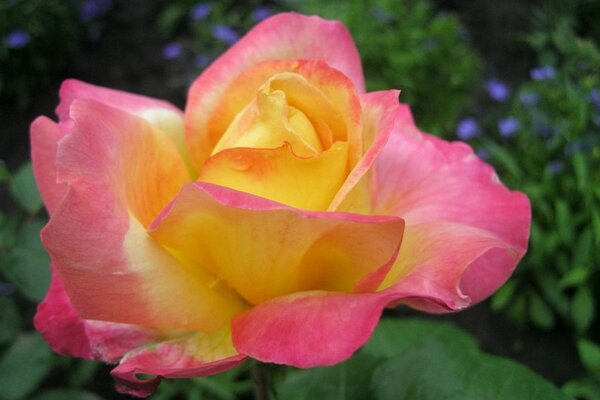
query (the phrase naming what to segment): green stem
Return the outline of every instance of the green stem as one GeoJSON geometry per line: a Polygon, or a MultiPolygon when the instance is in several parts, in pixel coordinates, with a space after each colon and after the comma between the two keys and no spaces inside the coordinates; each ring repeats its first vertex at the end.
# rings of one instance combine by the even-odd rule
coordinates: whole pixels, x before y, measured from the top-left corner
{"type": "Polygon", "coordinates": [[[251,377],[253,382],[255,399],[258,400],[270,400],[270,386],[268,370],[265,367],[265,365],[259,362],[255,362],[251,369],[251,377]]]}

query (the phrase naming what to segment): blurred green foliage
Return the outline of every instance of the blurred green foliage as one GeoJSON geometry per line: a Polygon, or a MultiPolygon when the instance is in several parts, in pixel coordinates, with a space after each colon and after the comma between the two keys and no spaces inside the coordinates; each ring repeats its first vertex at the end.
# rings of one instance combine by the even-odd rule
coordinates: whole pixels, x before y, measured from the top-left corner
{"type": "Polygon", "coordinates": [[[86,41],[96,39],[99,34],[98,19],[112,6],[112,0],[1,0],[0,5],[0,106],[14,103],[23,109],[35,95],[35,91],[55,80],[57,76],[66,71],[71,64],[76,53],[86,41]]]}
{"type": "Polygon", "coordinates": [[[3,103],[16,101],[19,105],[24,106],[30,99],[34,91],[44,84],[48,84],[56,73],[64,69],[69,64],[71,56],[78,46],[81,35],[76,15],[76,11],[71,2],[60,0],[24,0],[20,1],[0,1],[0,98],[3,103]],[[10,34],[18,31],[24,36],[21,42],[16,42],[11,45],[10,34]]]}

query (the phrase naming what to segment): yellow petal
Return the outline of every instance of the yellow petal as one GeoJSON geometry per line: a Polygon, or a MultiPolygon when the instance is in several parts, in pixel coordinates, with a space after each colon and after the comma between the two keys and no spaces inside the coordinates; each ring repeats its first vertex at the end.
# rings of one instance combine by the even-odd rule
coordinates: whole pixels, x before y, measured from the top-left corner
{"type": "Polygon", "coordinates": [[[208,159],[200,172],[198,180],[216,184],[252,194],[299,208],[313,210],[321,210],[326,209],[343,182],[347,173],[348,144],[344,142],[337,142],[328,150],[313,158],[301,158],[294,154],[289,143],[275,149],[258,149],[238,148],[226,149],[208,159]]]}

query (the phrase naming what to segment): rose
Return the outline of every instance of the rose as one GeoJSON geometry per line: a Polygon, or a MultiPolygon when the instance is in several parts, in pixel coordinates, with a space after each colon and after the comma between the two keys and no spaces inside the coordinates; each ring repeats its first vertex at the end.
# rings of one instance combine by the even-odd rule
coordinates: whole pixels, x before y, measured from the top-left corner
{"type": "Polygon", "coordinates": [[[300,367],[331,365],[346,359],[368,339],[385,307],[403,304],[432,313],[459,310],[487,297],[507,279],[526,250],[530,221],[530,204],[523,194],[505,189],[489,166],[478,159],[467,144],[446,142],[417,130],[406,105],[398,104],[398,91],[365,93],[361,65],[351,37],[340,23],[292,14],[282,14],[263,21],[209,67],[191,86],[185,114],[166,102],[68,80],[61,86],[58,124],[41,116],[31,126],[32,156],[35,176],[51,219],[41,235],[52,261],[53,277],[47,298],[39,305],[34,324],[56,352],[119,364],[113,371],[121,390],[143,397],[153,391],[162,377],[190,377],[218,373],[248,358],[300,367]],[[155,375],[154,379],[140,380],[138,373],[155,375]]]}

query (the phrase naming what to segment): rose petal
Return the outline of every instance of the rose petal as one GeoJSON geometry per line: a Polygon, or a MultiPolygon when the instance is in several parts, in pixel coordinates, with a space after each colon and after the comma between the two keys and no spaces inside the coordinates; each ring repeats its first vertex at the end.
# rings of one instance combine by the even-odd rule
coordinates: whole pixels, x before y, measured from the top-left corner
{"type": "Polygon", "coordinates": [[[276,149],[233,148],[224,150],[209,158],[201,170],[198,180],[227,187],[259,196],[295,207],[313,210],[325,210],[344,181],[347,171],[348,145],[344,142],[336,142],[331,148],[312,158],[302,158],[293,153],[291,146],[287,143],[276,149]]]}
{"type": "Polygon", "coordinates": [[[403,118],[404,109],[398,106],[399,91],[395,90],[384,91],[368,93],[361,96],[362,119],[362,141],[366,152],[362,158],[348,175],[344,183],[329,206],[329,211],[344,211],[371,214],[372,166],[382,150],[397,127],[397,121],[403,118]]]}
{"type": "Polygon", "coordinates": [[[407,225],[405,239],[397,261],[381,287],[399,285],[405,289],[412,285],[415,298],[421,296],[430,300],[422,302],[417,299],[412,304],[431,311],[463,307],[471,302],[477,302],[488,296],[508,278],[526,250],[530,223],[530,208],[528,200],[522,193],[510,191],[500,183],[492,168],[478,159],[467,145],[462,143],[449,143],[418,131],[406,106],[398,106],[404,111],[399,114],[396,122],[398,127],[379,156],[374,167],[375,175],[372,192],[372,213],[396,215],[406,219],[407,225]]]}
{"type": "Polygon", "coordinates": [[[393,297],[388,293],[349,294],[314,291],[294,294],[270,300],[234,317],[232,324],[233,343],[238,351],[260,361],[289,365],[302,368],[332,365],[343,361],[367,341],[380,318],[382,310],[393,297]]]}
{"type": "Polygon", "coordinates": [[[194,182],[187,186],[151,227],[150,234],[159,243],[190,265],[200,265],[214,273],[220,284],[234,288],[250,303],[257,304],[274,297],[311,289],[347,291],[376,289],[395,257],[402,238],[403,222],[398,218],[317,212],[294,209],[287,206],[222,187],[194,182]]]}
{"type": "Polygon", "coordinates": [[[85,329],[84,322],[77,314],[73,308],[65,292],[59,277],[56,273],[53,273],[48,293],[45,298],[38,306],[37,312],[34,318],[34,325],[55,352],[65,355],[70,355],[87,359],[93,359],[93,355],[85,329]]]}
{"type": "Polygon", "coordinates": [[[168,102],[144,96],[94,85],[73,79],[68,79],[63,82],[60,89],[60,103],[56,110],[63,132],[71,128],[73,122],[70,116],[71,106],[76,99],[97,101],[107,105],[136,115],[144,119],[163,132],[173,143],[190,169],[184,136],[184,124],[182,111],[168,102]]]}
{"type": "Polygon", "coordinates": [[[30,130],[31,150],[31,154],[33,170],[36,182],[47,211],[51,215],[66,193],[67,187],[64,183],[57,183],[56,168],[56,153],[59,141],[64,135],[57,124],[44,116],[39,116],[32,124],[30,130]]]}
{"type": "Polygon", "coordinates": [[[187,334],[178,339],[173,339],[135,350],[127,354],[118,366],[111,371],[111,375],[117,379],[117,390],[122,393],[126,393],[140,397],[146,397],[154,392],[163,377],[170,378],[189,378],[216,374],[232,368],[242,362],[246,357],[239,354],[232,346],[229,328],[210,335],[204,334],[187,334]],[[144,374],[155,375],[152,379],[140,379],[137,374],[144,374]]]}
{"type": "Polygon", "coordinates": [[[345,75],[321,61],[311,61],[299,60],[289,61],[277,60],[260,63],[245,71],[233,80],[221,98],[209,122],[206,134],[206,144],[202,151],[209,153],[241,111],[257,97],[257,91],[268,85],[268,91],[281,90],[289,104],[307,115],[315,128],[320,132],[321,140],[325,148],[329,148],[332,142],[337,140],[349,142],[352,149],[351,165],[355,164],[362,151],[362,140],[360,136],[360,123],[361,111],[359,99],[352,83],[345,75]]]}
{"type": "Polygon", "coordinates": [[[53,272],[49,290],[44,300],[38,305],[38,309],[34,318],[34,325],[55,352],[62,354],[91,359],[97,358],[109,362],[116,362],[127,352],[136,347],[152,340],[156,337],[155,333],[137,326],[122,324],[82,320],[75,311],[64,289],[57,273],[53,272]]]}
{"type": "Polygon", "coordinates": [[[214,278],[206,271],[186,268],[148,237],[142,224],[153,218],[188,179],[185,168],[174,147],[162,133],[140,118],[94,101],[78,100],[72,104],[71,116],[75,122],[72,133],[60,142],[57,159],[59,179],[69,184],[69,191],[42,234],[42,240],[56,266],[70,300],[81,318],[132,324],[153,328],[191,329],[214,331],[228,323],[230,316],[244,307],[243,302],[228,289],[209,287],[214,278]]]}
{"type": "Polygon", "coordinates": [[[360,58],[349,32],[342,24],[336,21],[327,21],[317,17],[308,17],[291,13],[283,13],[268,19],[257,25],[202,73],[190,89],[186,110],[186,137],[193,163],[199,169],[206,157],[206,151],[216,144],[215,138],[209,139],[207,125],[221,98],[226,92],[230,83],[240,74],[249,68],[264,61],[275,60],[321,60],[344,74],[354,83],[356,90],[360,93],[364,92],[364,83],[360,58]]]}

